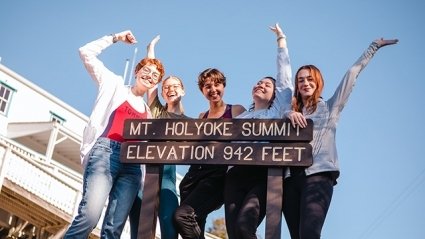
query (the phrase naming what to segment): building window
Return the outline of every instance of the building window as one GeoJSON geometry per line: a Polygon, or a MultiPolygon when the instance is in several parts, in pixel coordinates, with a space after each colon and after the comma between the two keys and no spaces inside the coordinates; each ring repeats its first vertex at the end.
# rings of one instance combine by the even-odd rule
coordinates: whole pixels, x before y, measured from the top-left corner
{"type": "Polygon", "coordinates": [[[62,117],[55,113],[50,111],[51,117],[51,121],[57,122],[58,123],[62,125],[66,120],[62,117]]]}
{"type": "Polygon", "coordinates": [[[12,95],[16,90],[4,83],[0,81],[0,114],[5,115],[7,115],[8,110],[10,106],[11,102],[12,95]]]}

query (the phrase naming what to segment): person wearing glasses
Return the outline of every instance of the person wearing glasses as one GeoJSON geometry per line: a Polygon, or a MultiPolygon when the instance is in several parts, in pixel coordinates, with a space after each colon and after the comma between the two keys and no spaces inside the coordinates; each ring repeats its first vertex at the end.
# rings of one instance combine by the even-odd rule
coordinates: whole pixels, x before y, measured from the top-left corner
{"type": "Polygon", "coordinates": [[[131,31],[127,30],[116,34],[104,36],[83,46],[79,49],[80,57],[86,69],[98,87],[97,97],[89,120],[84,130],[81,148],[81,158],[84,169],[82,197],[78,208],[78,212],[63,238],[88,238],[100,219],[105,203],[108,202],[99,238],[120,238],[125,223],[142,182],[142,166],[138,164],[124,164],[120,162],[120,151],[121,143],[125,141],[123,137],[124,119],[144,119],[151,118],[151,112],[143,97],[147,91],[159,83],[164,75],[164,67],[158,59],[145,58],[140,61],[135,68],[135,83],[130,86],[125,86],[123,77],[109,70],[98,57],[106,48],[118,42],[129,44],[138,43],[131,31]]]}
{"type": "MultiPolygon", "coordinates": [[[[148,90],[147,97],[148,102],[153,118],[164,118],[175,119],[190,118],[184,114],[184,110],[182,102],[182,98],[185,94],[184,87],[182,80],[175,76],[167,76],[162,82],[162,86],[161,95],[165,102],[164,106],[159,99],[158,88],[159,84],[148,90]]],[[[178,197],[176,187],[176,165],[164,165],[163,168],[162,180],[160,194],[159,215],[158,213],[162,239],[177,239],[178,235],[173,224],[173,215],[178,205],[178,197]]],[[[142,189],[136,198],[129,215],[130,223],[131,239],[137,239],[140,212],[143,194],[142,196],[142,189]]],[[[147,58],[155,58],[155,53],[154,48],[161,37],[157,36],[150,43],[147,48],[147,58]]]]}

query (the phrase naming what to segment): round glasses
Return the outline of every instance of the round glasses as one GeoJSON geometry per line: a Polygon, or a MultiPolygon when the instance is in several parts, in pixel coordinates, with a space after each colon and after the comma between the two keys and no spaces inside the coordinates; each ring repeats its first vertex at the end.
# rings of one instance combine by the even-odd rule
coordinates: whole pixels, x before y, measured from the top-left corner
{"type": "Polygon", "coordinates": [[[168,91],[172,89],[175,90],[182,87],[180,84],[172,84],[170,85],[163,85],[162,89],[165,91],[168,91]]]}

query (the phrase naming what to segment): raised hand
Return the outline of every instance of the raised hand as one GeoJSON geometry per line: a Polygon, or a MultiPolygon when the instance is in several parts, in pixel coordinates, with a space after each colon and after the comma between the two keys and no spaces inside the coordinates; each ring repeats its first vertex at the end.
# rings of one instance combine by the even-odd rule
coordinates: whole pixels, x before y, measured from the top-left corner
{"type": "Polygon", "coordinates": [[[147,57],[150,58],[155,58],[155,46],[160,39],[160,35],[157,35],[154,39],[153,38],[149,44],[148,43],[147,50],[147,57]]]}
{"type": "Polygon", "coordinates": [[[277,23],[273,26],[268,27],[276,34],[277,38],[277,43],[279,48],[285,48],[287,47],[286,38],[285,34],[283,32],[278,23],[277,23]]]}
{"type": "Polygon", "coordinates": [[[268,27],[274,32],[276,33],[277,37],[285,37],[284,33],[283,32],[278,23],[277,23],[273,26],[268,27]]]}
{"type": "Polygon", "coordinates": [[[121,41],[128,44],[133,44],[137,43],[137,41],[135,37],[130,30],[125,30],[127,31],[123,31],[119,33],[114,34],[117,41],[121,41]]]}
{"type": "Polygon", "coordinates": [[[377,39],[373,41],[378,45],[379,48],[384,46],[391,45],[398,43],[398,39],[387,39],[379,38],[381,39],[377,39]]]}

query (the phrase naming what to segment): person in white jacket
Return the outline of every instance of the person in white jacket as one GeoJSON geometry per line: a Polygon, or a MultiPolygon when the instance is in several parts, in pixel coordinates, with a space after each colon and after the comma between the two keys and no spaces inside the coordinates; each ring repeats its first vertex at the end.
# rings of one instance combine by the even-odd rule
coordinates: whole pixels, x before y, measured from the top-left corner
{"type": "Polygon", "coordinates": [[[138,43],[131,31],[127,30],[116,34],[108,35],[87,44],[79,49],[80,56],[88,72],[99,88],[94,107],[87,125],[84,130],[81,151],[82,163],[85,167],[83,180],[83,193],[77,214],[63,238],[87,238],[95,227],[100,219],[102,211],[107,200],[108,204],[101,230],[100,238],[120,238],[124,226],[134,200],[141,185],[143,167],[138,164],[124,164],[120,162],[120,148],[123,141],[124,119],[144,119],[151,118],[150,110],[143,98],[144,94],[160,82],[164,74],[164,67],[158,59],[144,58],[138,63],[135,69],[135,83],[131,86],[126,86],[122,77],[112,72],[98,59],[98,55],[105,49],[117,42],[132,44],[138,43]]]}

